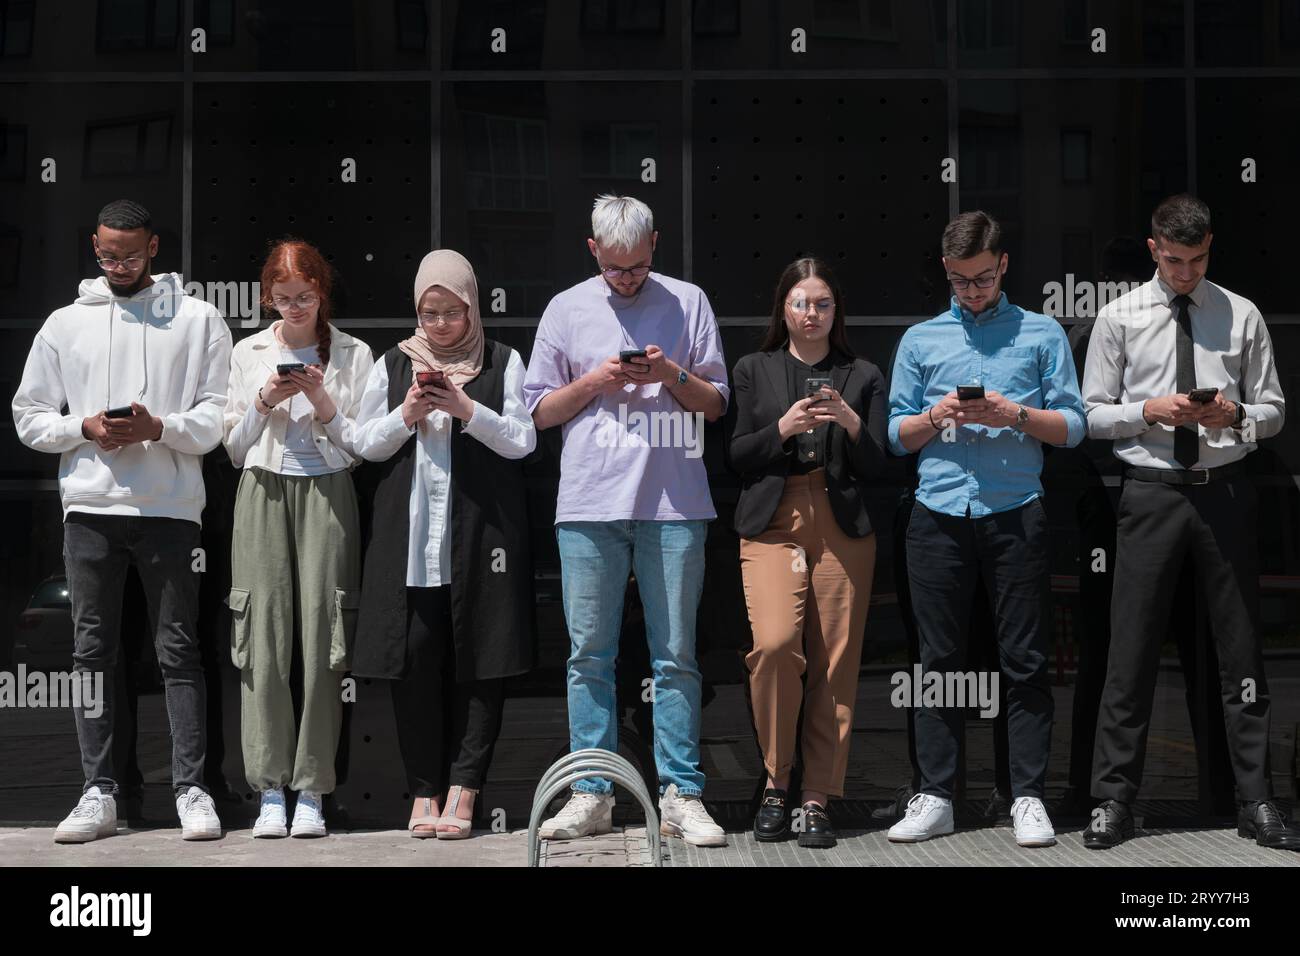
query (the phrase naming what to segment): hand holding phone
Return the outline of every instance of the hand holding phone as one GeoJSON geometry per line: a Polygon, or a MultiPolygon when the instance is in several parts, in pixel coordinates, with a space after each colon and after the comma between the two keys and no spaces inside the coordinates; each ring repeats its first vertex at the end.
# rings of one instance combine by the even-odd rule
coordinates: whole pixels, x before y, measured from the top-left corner
{"type": "Polygon", "coordinates": [[[629,349],[621,350],[619,354],[619,359],[621,363],[626,364],[630,363],[634,358],[645,358],[647,354],[646,349],[641,348],[637,349],[629,349]]]}
{"type": "Polygon", "coordinates": [[[416,382],[422,389],[432,387],[441,388],[445,388],[445,374],[440,368],[428,371],[420,371],[416,372],[416,382]]]}
{"type": "Polygon", "coordinates": [[[293,362],[289,363],[280,363],[276,365],[277,373],[281,376],[287,376],[292,372],[299,372],[303,371],[305,367],[304,363],[298,362],[293,362]]]}
{"type": "Polygon", "coordinates": [[[958,400],[962,401],[981,400],[987,397],[983,385],[959,385],[956,390],[958,400]]]}
{"type": "Polygon", "coordinates": [[[818,377],[807,377],[805,384],[805,396],[814,399],[814,403],[827,400],[822,394],[822,388],[830,389],[833,385],[833,380],[829,377],[816,376],[818,377]]]}
{"type": "Polygon", "coordinates": [[[1190,390],[1188,396],[1191,401],[1202,404],[1208,403],[1214,401],[1219,391],[1217,387],[1198,387],[1190,390]]]}

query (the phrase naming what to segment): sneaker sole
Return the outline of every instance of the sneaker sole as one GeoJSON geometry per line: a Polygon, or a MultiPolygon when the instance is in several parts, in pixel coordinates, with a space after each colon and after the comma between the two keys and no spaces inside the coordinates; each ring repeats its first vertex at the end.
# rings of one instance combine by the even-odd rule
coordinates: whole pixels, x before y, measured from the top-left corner
{"type": "Polygon", "coordinates": [[[101,838],[115,836],[117,832],[116,825],[113,830],[95,831],[56,831],[54,835],[54,842],[62,844],[78,844],[92,842],[101,838]]]}
{"type": "Polygon", "coordinates": [[[888,842],[901,843],[913,843],[924,842],[935,837],[942,836],[951,835],[955,832],[955,828],[949,828],[925,834],[909,835],[887,835],[888,842]]]}
{"type": "Polygon", "coordinates": [[[281,826],[277,827],[253,827],[253,837],[258,839],[267,838],[275,839],[288,837],[288,828],[281,826]]]}
{"type": "Polygon", "coordinates": [[[554,841],[564,841],[578,839],[583,837],[604,834],[612,831],[612,819],[597,822],[591,830],[571,830],[556,828],[548,830],[539,828],[539,838],[554,841]]]}
{"type": "Polygon", "coordinates": [[[213,840],[221,837],[222,832],[219,828],[215,830],[182,830],[182,839],[189,841],[194,841],[213,840]]]}
{"type": "Polygon", "coordinates": [[[1037,848],[1048,847],[1056,845],[1057,841],[1054,836],[1049,838],[1027,838],[1023,839],[1017,838],[1016,842],[1019,846],[1029,848],[1037,848]]]}
{"type": "Polygon", "coordinates": [[[673,838],[673,837],[681,839],[689,845],[705,847],[726,846],[727,842],[725,834],[717,835],[702,835],[686,834],[679,825],[668,823],[661,823],[660,830],[661,835],[673,838]]]}
{"type": "Polygon", "coordinates": [[[295,827],[290,833],[291,838],[319,838],[327,836],[327,829],[311,827],[313,828],[295,827]]]}

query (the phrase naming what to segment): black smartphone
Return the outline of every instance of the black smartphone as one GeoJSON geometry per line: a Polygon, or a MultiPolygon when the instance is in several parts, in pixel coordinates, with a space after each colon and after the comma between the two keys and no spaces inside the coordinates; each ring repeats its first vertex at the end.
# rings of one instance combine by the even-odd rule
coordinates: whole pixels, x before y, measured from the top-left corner
{"type": "Polygon", "coordinates": [[[619,354],[620,363],[628,363],[634,358],[646,358],[646,351],[643,347],[639,349],[629,349],[621,350],[619,354]]]}
{"type": "Polygon", "coordinates": [[[1192,388],[1188,394],[1190,401],[1204,404],[1213,401],[1217,395],[1219,391],[1217,387],[1192,388]]]}
{"type": "Polygon", "coordinates": [[[122,418],[131,417],[135,414],[130,406],[122,406],[114,408],[108,409],[104,412],[106,418],[122,418]]]}
{"type": "Polygon", "coordinates": [[[281,363],[276,366],[278,374],[282,376],[286,376],[291,372],[302,372],[305,368],[304,363],[298,362],[292,363],[281,363]]]}
{"type": "Polygon", "coordinates": [[[821,396],[821,391],[823,387],[828,388],[832,388],[833,384],[831,377],[808,377],[806,380],[806,397],[815,398],[821,401],[828,400],[821,396]]]}
{"type": "Polygon", "coordinates": [[[956,390],[958,399],[962,401],[967,401],[981,399],[985,399],[985,392],[982,385],[959,385],[956,390]]]}

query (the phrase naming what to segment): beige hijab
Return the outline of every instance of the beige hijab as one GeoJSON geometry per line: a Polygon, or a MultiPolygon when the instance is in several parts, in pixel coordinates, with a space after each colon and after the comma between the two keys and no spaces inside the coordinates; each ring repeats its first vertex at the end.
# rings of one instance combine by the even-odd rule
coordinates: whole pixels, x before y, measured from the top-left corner
{"type": "Polygon", "coordinates": [[[482,368],[485,343],[479,308],[477,280],[471,265],[461,254],[449,249],[439,249],[428,253],[420,263],[414,285],[414,305],[418,315],[422,297],[429,288],[439,285],[467,304],[467,320],[464,334],[447,348],[434,344],[418,324],[413,336],[399,343],[400,350],[411,358],[413,377],[415,372],[439,370],[461,387],[477,377],[482,368]]]}

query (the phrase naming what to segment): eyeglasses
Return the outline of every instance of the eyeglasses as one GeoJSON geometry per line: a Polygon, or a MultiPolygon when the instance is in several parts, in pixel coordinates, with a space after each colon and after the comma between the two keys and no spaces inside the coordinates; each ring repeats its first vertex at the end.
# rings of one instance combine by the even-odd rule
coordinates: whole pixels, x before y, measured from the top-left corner
{"type": "Polygon", "coordinates": [[[969,278],[956,276],[949,274],[947,277],[955,290],[960,291],[964,291],[968,289],[972,283],[978,288],[983,289],[989,289],[994,285],[999,277],[1000,273],[996,273],[991,276],[982,276],[974,278],[969,278]]]}
{"type": "Polygon", "coordinates": [[[794,297],[787,300],[787,305],[795,314],[805,313],[810,304],[820,316],[824,316],[833,313],[835,305],[834,301],[830,299],[822,299],[815,302],[809,302],[805,299],[794,297]]]}
{"type": "Polygon", "coordinates": [[[436,312],[420,312],[417,319],[422,323],[427,324],[433,324],[440,319],[444,320],[449,324],[453,324],[466,317],[467,314],[465,310],[458,309],[440,313],[436,312]]]}
{"type": "Polygon", "coordinates": [[[101,268],[106,271],[129,270],[136,268],[140,263],[144,261],[143,257],[131,257],[120,260],[109,257],[97,258],[96,261],[101,268]]]}
{"type": "Polygon", "coordinates": [[[629,269],[611,268],[601,268],[601,272],[604,277],[611,280],[616,280],[623,276],[628,276],[639,278],[646,276],[651,270],[651,266],[638,266],[629,269]]]}
{"type": "Polygon", "coordinates": [[[293,298],[282,296],[273,296],[271,300],[273,307],[279,311],[287,311],[292,305],[301,308],[308,308],[318,302],[319,296],[313,292],[305,292],[293,298]]]}

